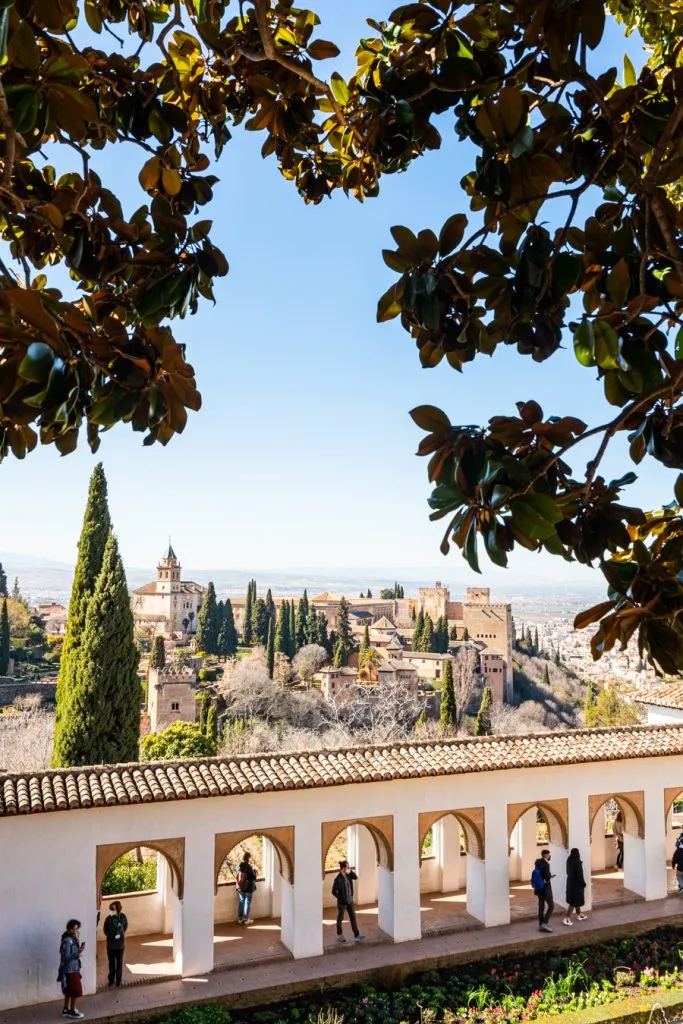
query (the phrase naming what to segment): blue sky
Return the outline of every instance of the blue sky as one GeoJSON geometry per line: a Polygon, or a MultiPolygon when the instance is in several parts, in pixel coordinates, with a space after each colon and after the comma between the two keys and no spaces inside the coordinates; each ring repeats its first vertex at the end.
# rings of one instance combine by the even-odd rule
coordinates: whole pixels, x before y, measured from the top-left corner
{"type": "MultiPolygon", "coordinates": [[[[442,151],[417,161],[407,173],[384,179],[381,196],[362,205],[340,194],[316,207],[306,207],[272,161],[260,159],[261,135],[236,129],[217,171],[221,178],[209,213],[214,221],[213,237],[230,260],[230,275],[216,283],[217,306],[202,305],[197,315],[173,326],[196,370],[205,404],[167,448],[142,448],[141,437],[123,425],[104,435],[96,459],[81,441],[78,452],[63,459],[51,448],[36,451],[22,463],[8,458],[0,469],[3,499],[0,508],[0,548],[73,561],[89,474],[97,458],[103,460],[109,483],[112,515],[127,564],[153,565],[169,533],[186,566],[252,568],[443,565],[442,577],[464,586],[476,580],[457,552],[444,561],[438,550],[442,527],[428,522],[426,462],[413,456],[421,435],[407,414],[415,404],[440,404],[455,423],[485,422],[492,414],[513,414],[515,400],[537,398],[547,414],[577,413],[592,425],[613,415],[591,378],[592,371],[579,367],[570,348],[540,367],[506,348],[467,367],[462,376],[444,366],[422,371],[413,342],[397,323],[375,324],[376,300],[394,278],[380,258],[392,224],[438,228],[451,213],[467,209],[458,182],[471,165],[471,150],[455,141],[450,121],[444,122],[442,151]]],[[[391,8],[375,2],[324,0],[317,7],[324,21],[318,34],[345,45],[339,69],[346,72],[366,14],[386,15],[391,8]]],[[[142,203],[131,147],[123,156],[98,166],[121,183],[129,210],[142,203]]],[[[672,483],[658,467],[641,465],[633,494],[639,500],[669,500],[672,483]]],[[[574,570],[555,559],[514,554],[511,571],[565,579],[574,570]]],[[[606,40],[612,61],[620,67],[624,45],[620,30],[613,29],[606,40]]],[[[617,449],[606,462],[606,472],[615,476],[630,467],[617,449]]],[[[630,39],[627,50],[640,64],[640,46],[630,39]]]]}

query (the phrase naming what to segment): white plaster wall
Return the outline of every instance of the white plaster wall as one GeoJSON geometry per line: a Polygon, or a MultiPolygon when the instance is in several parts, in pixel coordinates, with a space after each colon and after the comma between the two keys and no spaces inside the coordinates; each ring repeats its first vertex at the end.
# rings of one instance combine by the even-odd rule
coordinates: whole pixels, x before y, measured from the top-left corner
{"type": "Polygon", "coordinates": [[[668,724],[679,724],[683,722],[683,710],[670,708],[659,707],[648,705],[647,714],[647,724],[651,725],[668,724]]]}
{"type": "Polygon", "coordinates": [[[127,936],[131,936],[164,932],[164,902],[163,893],[157,890],[144,891],[144,892],[105,896],[102,901],[98,941],[104,941],[103,925],[106,917],[110,912],[109,907],[112,900],[119,899],[128,921],[127,936]]]}
{"type": "Polygon", "coordinates": [[[420,892],[425,893],[438,892],[442,891],[441,867],[436,858],[433,856],[422,860],[420,871],[420,892]]]}
{"type": "MultiPolygon", "coordinates": [[[[321,877],[321,824],[325,820],[394,815],[394,872],[378,871],[382,924],[399,941],[420,936],[419,903],[420,879],[417,830],[418,813],[466,807],[485,806],[486,861],[468,857],[468,908],[489,926],[509,921],[507,804],[568,798],[577,824],[569,824],[581,836],[591,794],[644,790],[647,830],[642,846],[642,868],[634,871],[629,883],[649,899],[658,891],[665,836],[663,789],[681,785],[683,758],[673,756],[412,779],[315,789],[208,798],[0,818],[0,863],[16,865],[16,870],[0,872],[0,1009],[59,998],[56,976],[59,940],[68,917],[80,918],[86,946],[83,968],[85,991],[94,991],[97,900],[95,870],[97,844],[128,842],[135,846],[162,839],[185,838],[185,897],[175,905],[175,942],[183,974],[212,969],[215,900],[213,873],[215,834],[228,828],[257,834],[270,827],[295,827],[295,884],[281,883],[282,938],[296,957],[322,954],[323,888],[310,882],[321,877]]],[[[586,864],[590,851],[580,848],[586,864]]],[[[627,858],[639,855],[627,848],[627,858]]]]}
{"type": "MultiPolygon", "coordinates": [[[[215,923],[232,923],[237,921],[238,897],[234,881],[219,884],[215,899],[215,911],[214,915],[215,923]]],[[[256,891],[253,895],[250,911],[251,918],[270,918],[272,914],[272,892],[263,880],[258,880],[256,891]]]]}

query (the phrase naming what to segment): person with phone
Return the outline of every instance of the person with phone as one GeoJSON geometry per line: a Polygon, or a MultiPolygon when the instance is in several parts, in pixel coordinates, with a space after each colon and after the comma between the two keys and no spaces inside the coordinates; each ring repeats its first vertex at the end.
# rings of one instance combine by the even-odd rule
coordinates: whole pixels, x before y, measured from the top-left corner
{"type": "Polygon", "coordinates": [[[62,936],[60,946],[60,956],[59,979],[62,985],[64,1000],[62,1015],[81,1020],[85,1015],[76,1008],[76,1002],[82,995],[81,955],[85,947],[85,943],[80,941],[80,922],[74,918],[67,922],[65,931],[62,936]]]}

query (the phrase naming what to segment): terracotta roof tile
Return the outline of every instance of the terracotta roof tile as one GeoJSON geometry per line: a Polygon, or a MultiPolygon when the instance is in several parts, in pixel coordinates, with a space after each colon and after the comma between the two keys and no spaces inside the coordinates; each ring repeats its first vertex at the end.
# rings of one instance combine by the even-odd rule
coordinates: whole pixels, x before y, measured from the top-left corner
{"type": "Polygon", "coordinates": [[[651,689],[638,692],[635,696],[635,700],[639,703],[647,705],[666,707],[679,710],[683,710],[683,683],[669,683],[651,689]]]}
{"type": "MultiPolygon", "coordinates": [[[[282,754],[270,753],[223,758],[50,770],[41,773],[0,775],[0,817],[24,814],[146,802],[206,798],[277,790],[317,788],[347,784],[589,762],[683,754],[683,727],[669,724],[505,737],[489,737],[428,743],[395,744],[282,754]]],[[[666,700],[672,700],[669,691],[680,690],[683,707],[683,684],[673,684],[645,693],[649,703],[661,691],[667,691],[666,700]]]]}

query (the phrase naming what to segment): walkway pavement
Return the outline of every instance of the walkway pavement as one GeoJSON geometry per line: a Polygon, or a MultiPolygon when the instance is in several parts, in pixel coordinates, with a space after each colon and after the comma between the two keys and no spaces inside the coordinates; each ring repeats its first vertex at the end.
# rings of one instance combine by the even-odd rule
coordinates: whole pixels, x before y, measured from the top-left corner
{"type": "MultiPolygon", "coordinates": [[[[166,977],[147,984],[126,984],[119,989],[105,990],[83,999],[80,1004],[88,1019],[103,1024],[110,1021],[152,1016],[170,1008],[207,1001],[220,1001],[235,1007],[260,1005],[312,991],[319,992],[372,980],[380,984],[397,984],[413,972],[437,969],[454,963],[474,961],[497,955],[526,953],[536,945],[558,948],[569,948],[648,930],[658,926],[683,924],[683,898],[672,896],[662,901],[622,903],[609,907],[598,907],[586,921],[571,928],[564,928],[558,915],[553,935],[539,933],[533,921],[519,919],[508,925],[488,929],[478,928],[428,936],[420,940],[395,945],[389,942],[335,947],[321,957],[295,961],[288,957],[237,963],[230,969],[218,969],[209,975],[195,978],[166,977]]],[[[61,1000],[0,1013],[0,1024],[52,1024],[59,1015],[61,1000]]]]}

